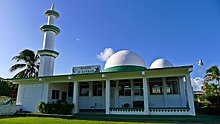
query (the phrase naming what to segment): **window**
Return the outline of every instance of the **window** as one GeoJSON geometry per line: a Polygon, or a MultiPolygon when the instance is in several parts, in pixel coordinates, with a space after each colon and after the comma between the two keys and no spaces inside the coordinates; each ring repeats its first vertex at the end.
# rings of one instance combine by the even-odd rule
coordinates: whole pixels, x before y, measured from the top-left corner
{"type": "Polygon", "coordinates": [[[135,80],[133,81],[134,83],[134,95],[144,96],[143,95],[143,85],[142,80],[135,80]]]}
{"type": "Polygon", "coordinates": [[[68,86],[68,96],[71,97],[73,96],[73,83],[69,83],[68,86]]]}
{"type": "Polygon", "coordinates": [[[102,83],[100,82],[93,82],[93,96],[102,96],[102,83]]]}
{"type": "Polygon", "coordinates": [[[111,80],[110,83],[110,87],[116,87],[116,82],[111,80]]]}
{"type": "Polygon", "coordinates": [[[170,78],[166,78],[166,90],[167,94],[179,94],[179,88],[178,83],[179,85],[178,80],[178,78],[176,77],[168,77],[170,78]]]}
{"type": "Polygon", "coordinates": [[[123,80],[125,81],[121,80],[123,81],[119,81],[119,95],[122,96],[131,96],[131,85],[130,81],[123,80]]]}
{"type": "Polygon", "coordinates": [[[59,90],[52,90],[52,99],[59,99],[59,90]]]}
{"type": "Polygon", "coordinates": [[[162,78],[151,78],[153,79],[149,79],[150,89],[150,95],[158,95],[163,94],[163,85],[162,78]]]}
{"type": "Polygon", "coordinates": [[[82,84],[84,83],[80,84],[80,96],[89,96],[89,84],[88,83],[82,84]]]}

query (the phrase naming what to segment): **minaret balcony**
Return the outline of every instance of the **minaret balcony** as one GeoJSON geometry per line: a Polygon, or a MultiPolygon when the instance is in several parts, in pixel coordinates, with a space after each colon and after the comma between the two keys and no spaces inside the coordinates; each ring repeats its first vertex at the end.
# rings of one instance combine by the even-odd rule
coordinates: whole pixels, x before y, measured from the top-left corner
{"type": "Polygon", "coordinates": [[[41,25],[41,29],[40,27],[41,31],[45,32],[48,31],[53,31],[57,36],[60,32],[60,29],[57,27],[53,25],[43,25],[42,27],[41,25]]]}
{"type": "Polygon", "coordinates": [[[45,50],[38,50],[38,55],[43,56],[51,56],[55,58],[59,55],[59,53],[53,50],[43,49],[45,50]]]}
{"type": "Polygon", "coordinates": [[[48,16],[52,15],[56,17],[57,18],[59,18],[60,14],[59,16],[59,13],[53,10],[47,10],[45,13],[46,16],[48,16]]]}

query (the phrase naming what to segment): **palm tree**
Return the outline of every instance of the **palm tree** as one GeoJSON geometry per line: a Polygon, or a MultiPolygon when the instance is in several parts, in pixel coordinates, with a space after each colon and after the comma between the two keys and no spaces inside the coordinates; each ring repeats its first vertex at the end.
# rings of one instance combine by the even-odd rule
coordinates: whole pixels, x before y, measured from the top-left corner
{"type": "Polygon", "coordinates": [[[206,84],[210,81],[216,80],[216,82],[220,89],[220,81],[219,83],[220,79],[220,72],[218,66],[214,65],[216,66],[211,66],[210,68],[206,70],[206,74],[204,80],[204,84],[206,84]]]}
{"type": "Polygon", "coordinates": [[[18,56],[15,56],[11,59],[14,60],[19,63],[16,64],[12,66],[9,70],[11,72],[13,72],[19,69],[24,69],[22,70],[15,75],[14,78],[23,78],[36,77],[38,76],[39,62],[39,56],[32,51],[33,50],[26,49],[22,51],[21,51],[18,56]]]}

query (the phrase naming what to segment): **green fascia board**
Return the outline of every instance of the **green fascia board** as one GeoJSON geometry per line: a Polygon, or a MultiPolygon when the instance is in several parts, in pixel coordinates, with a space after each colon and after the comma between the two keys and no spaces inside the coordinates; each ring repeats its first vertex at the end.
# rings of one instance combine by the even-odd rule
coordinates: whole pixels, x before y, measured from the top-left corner
{"type": "MultiPolygon", "coordinates": [[[[38,77],[26,78],[17,78],[5,79],[3,79],[7,81],[16,80],[14,81],[19,80],[29,80],[42,78],[46,78],[59,77],[65,77],[72,76],[87,75],[95,75],[106,74],[119,73],[123,73],[121,72],[101,72],[99,73],[91,73],[77,74],[71,74],[61,75],[47,76],[38,77]]],[[[176,69],[187,68],[191,68],[194,66],[190,65],[188,66],[184,66],[172,67],[164,68],[150,69],[141,70],[143,71],[150,72],[148,71],[159,70],[163,70],[176,69]]],[[[136,71],[132,70],[134,71],[122,71],[125,72],[139,72],[141,71],[136,71]]]]}
{"type": "Polygon", "coordinates": [[[146,70],[146,68],[141,66],[137,66],[130,65],[126,66],[117,66],[108,68],[103,71],[106,72],[121,72],[136,71],[142,71],[146,70]]]}
{"type": "Polygon", "coordinates": [[[193,68],[193,65],[189,65],[187,66],[181,66],[171,67],[159,68],[147,69],[148,70],[162,70],[171,69],[184,68],[193,68]]]}
{"type": "Polygon", "coordinates": [[[53,50],[43,49],[45,50],[38,50],[38,54],[41,56],[52,56],[56,58],[59,54],[59,53],[53,50]]]}
{"type": "Polygon", "coordinates": [[[60,33],[60,29],[57,27],[53,25],[44,25],[40,27],[41,31],[46,32],[47,31],[51,31],[55,32],[56,36],[57,35],[60,33]]]}
{"type": "Polygon", "coordinates": [[[46,16],[48,16],[52,15],[56,17],[57,18],[59,18],[60,14],[57,12],[53,10],[47,10],[45,13],[46,16]]]}

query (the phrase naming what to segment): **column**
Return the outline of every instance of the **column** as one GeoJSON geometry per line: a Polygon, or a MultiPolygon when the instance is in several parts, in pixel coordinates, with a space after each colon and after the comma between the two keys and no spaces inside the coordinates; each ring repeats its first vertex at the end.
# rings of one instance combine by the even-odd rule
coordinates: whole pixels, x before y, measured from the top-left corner
{"type": "Polygon", "coordinates": [[[134,101],[134,84],[133,80],[130,80],[131,88],[131,97],[130,101],[134,101]]]}
{"type": "Polygon", "coordinates": [[[186,98],[186,94],[185,90],[186,92],[185,88],[186,90],[185,83],[183,80],[183,77],[182,76],[178,78],[179,80],[180,96],[181,100],[181,104],[182,106],[186,106],[186,100],[187,102],[186,98]]]}
{"type": "Polygon", "coordinates": [[[110,114],[110,109],[109,111],[110,105],[110,80],[106,80],[106,114],[110,114]]]}
{"type": "Polygon", "coordinates": [[[22,84],[17,84],[18,86],[17,94],[16,101],[16,105],[21,105],[21,102],[23,95],[22,95],[24,91],[24,87],[23,89],[22,84]]]}
{"type": "Polygon", "coordinates": [[[78,113],[79,108],[78,107],[78,103],[79,89],[78,91],[79,87],[79,83],[76,81],[74,81],[73,94],[73,99],[74,109],[74,113],[78,113]]]}
{"type": "Polygon", "coordinates": [[[162,78],[163,90],[164,91],[163,94],[164,106],[167,107],[167,92],[166,87],[167,89],[166,80],[165,78],[162,78]]]}
{"type": "Polygon", "coordinates": [[[115,95],[115,107],[119,107],[117,108],[121,107],[119,104],[119,80],[116,80],[116,84],[115,95]]]}
{"type": "Polygon", "coordinates": [[[148,115],[149,113],[149,108],[148,95],[148,89],[147,80],[145,76],[143,79],[143,86],[144,100],[144,113],[148,115]]]}
{"type": "Polygon", "coordinates": [[[48,96],[49,92],[49,83],[43,82],[42,85],[42,90],[41,94],[42,92],[41,97],[41,101],[45,103],[48,103],[48,98],[49,94],[48,96]]]}
{"type": "Polygon", "coordinates": [[[190,112],[189,110],[190,115],[195,115],[193,116],[197,115],[195,114],[194,99],[193,88],[192,90],[191,81],[190,74],[187,74],[186,77],[186,86],[187,90],[186,88],[187,92],[187,97],[188,103],[190,110],[190,112]]]}

